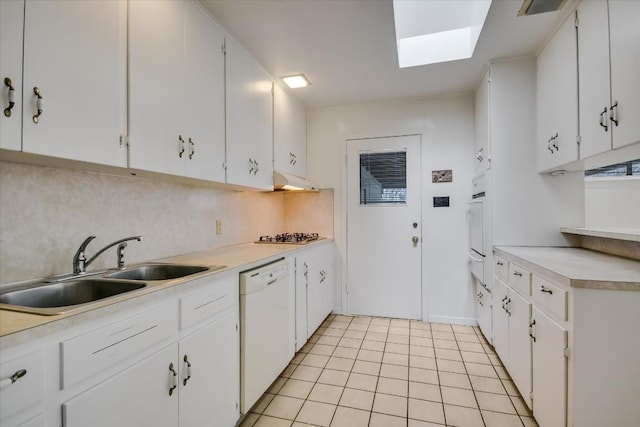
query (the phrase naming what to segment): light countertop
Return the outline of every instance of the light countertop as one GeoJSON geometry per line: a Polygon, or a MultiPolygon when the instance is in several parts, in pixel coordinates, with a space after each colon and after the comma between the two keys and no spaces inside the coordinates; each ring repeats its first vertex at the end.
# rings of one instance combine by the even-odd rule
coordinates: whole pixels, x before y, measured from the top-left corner
{"type": "Polygon", "coordinates": [[[534,247],[494,246],[494,253],[499,256],[541,275],[549,277],[562,284],[576,288],[640,291],[640,261],[619,257],[581,248],[557,247],[534,247]]]}
{"type": "Polygon", "coordinates": [[[576,228],[564,227],[560,230],[562,233],[596,237],[636,242],[640,242],[640,229],[635,228],[614,228],[610,227],[584,228],[576,228]]]}
{"type": "Polygon", "coordinates": [[[66,314],[52,315],[41,315],[18,312],[0,309],[0,336],[6,341],[7,336],[21,332],[30,333],[32,328],[41,327],[43,333],[49,333],[59,328],[67,327],[70,322],[82,321],[83,318],[89,318],[106,313],[102,310],[97,314],[98,309],[113,310],[122,306],[136,303],[135,299],[144,296],[152,297],[159,291],[181,285],[203,277],[211,276],[233,271],[240,272],[275,260],[292,252],[331,241],[331,237],[304,245],[284,244],[259,244],[249,243],[148,261],[146,262],[177,263],[202,266],[227,266],[219,270],[200,273],[184,278],[169,280],[138,290],[118,295],[66,314]]]}

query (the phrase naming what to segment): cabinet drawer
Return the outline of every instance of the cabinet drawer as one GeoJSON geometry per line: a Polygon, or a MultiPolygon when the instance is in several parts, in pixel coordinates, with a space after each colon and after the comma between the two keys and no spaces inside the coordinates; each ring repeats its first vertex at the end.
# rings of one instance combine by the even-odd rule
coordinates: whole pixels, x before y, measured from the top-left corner
{"type": "Polygon", "coordinates": [[[107,367],[130,357],[138,352],[154,345],[169,337],[175,329],[175,315],[171,315],[173,304],[169,303],[151,310],[105,327],[62,342],[61,347],[62,370],[61,381],[62,388],[68,387],[89,376],[94,374],[107,367]]]}
{"type": "Polygon", "coordinates": [[[567,320],[567,291],[541,278],[534,275],[532,281],[532,295],[533,299],[537,305],[544,308],[552,315],[562,320],[567,320]]]}
{"type": "Polygon", "coordinates": [[[206,289],[195,292],[180,299],[180,328],[185,329],[201,321],[216,315],[239,303],[238,280],[236,276],[232,276],[225,279],[217,280],[211,283],[206,289]]]}
{"type": "Polygon", "coordinates": [[[509,270],[508,281],[511,286],[525,296],[531,296],[531,273],[527,270],[513,263],[509,263],[509,270]]]}
{"type": "Polygon", "coordinates": [[[4,419],[41,401],[44,396],[44,358],[42,350],[39,350],[8,361],[3,361],[0,365],[0,418],[4,419]],[[26,371],[21,377],[15,378],[15,382],[11,381],[12,376],[17,377],[21,371],[26,371]]]}
{"type": "Polygon", "coordinates": [[[509,275],[509,263],[505,260],[497,256],[494,256],[494,267],[495,275],[499,278],[504,281],[508,281],[509,275]]]}

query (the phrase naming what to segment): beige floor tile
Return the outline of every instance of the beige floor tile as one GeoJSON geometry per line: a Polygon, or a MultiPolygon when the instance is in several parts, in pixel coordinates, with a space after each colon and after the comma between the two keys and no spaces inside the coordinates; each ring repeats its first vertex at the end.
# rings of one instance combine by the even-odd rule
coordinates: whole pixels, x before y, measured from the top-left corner
{"type": "Polygon", "coordinates": [[[443,406],[441,403],[414,399],[409,399],[408,404],[408,418],[429,422],[444,424],[445,420],[444,417],[443,406]]]}
{"type": "Polygon", "coordinates": [[[330,404],[337,405],[343,392],[344,388],[340,386],[328,385],[326,384],[316,383],[307,398],[307,400],[330,404]]]}
{"type": "Polygon", "coordinates": [[[409,336],[410,334],[410,330],[408,326],[406,327],[398,327],[390,326],[389,329],[388,333],[391,334],[396,335],[400,335],[409,336]]]}
{"type": "Polygon", "coordinates": [[[322,368],[309,366],[299,365],[296,369],[290,376],[290,378],[304,381],[308,381],[315,382],[318,378],[322,372],[322,368]]]}
{"type": "Polygon", "coordinates": [[[329,360],[329,356],[324,355],[320,355],[309,353],[303,360],[300,365],[306,366],[310,366],[322,368],[326,365],[329,360]]]}
{"type": "Polygon", "coordinates": [[[418,346],[429,347],[433,348],[434,346],[433,340],[432,338],[420,337],[411,337],[410,340],[410,344],[414,346],[418,346]]]}
{"type": "Polygon", "coordinates": [[[375,391],[377,386],[378,376],[362,374],[354,372],[353,371],[350,375],[346,385],[346,387],[350,388],[363,390],[368,391],[375,391]]]}
{"type": "Polygon", "coordinates": [[[419,368],[409,368],[409,380],[418,382],[434,384],[439,384],[438,372],[434,370],[423,369],[419,368]]]}
{"type": "Polygon", "coordinates": [[[473,391],[469,389],[465,389],[452,387],[441,386],[441,390],[443,403],[474,408],[478,408],[475,396],[473,391]]]}
{"type": "Polygon", "coordinates": [[[265,415],[290,420],[294,420],[305,400],[279,395],[273,398],[263,413],[265,415]]]}
{"type": "MultiPolygon", "coordinates": [[[[297,353],[291,361],[290,364],[299,364],[306,355],[305,353],[297,353]]],[[[310,351],[310,353],[312,352],[314,351],[310,351]]],[[[313,346],[312,349],[310,350],[313,350],[313,346]]]]}
{"type": "Polygon", "coordinates": [[[410,322],[412,330],[413,329],[418,329],[431,330],[431,325],[429,322],[425,322],[418,320],[411,320],[410,322]]]}
{"type": "Polygon", "coordinates": [[[413,337],[420,337],[431,338],[432,334],[430,330],[422,329],[416,329],[414,328],[410,330],[410,336],[413,337]]]}
{"type": "Polygon", "coordinates": [[[454,341],[455,339],[455,335],[451,332],[436,331],[432,331],[432,339],[450,340],[454,341]]]}
{"type": "Polygon", "coordinates": [[[405,344],[409,344],[410,342],[410,337],[407,335],[392,334],[388,334],[386,342],[390,343],[405,344]]]}
{"type": "Polygon", "coordinates": [[[434,358],[411,355],[409,359],[409,366],[421,368],[426,369],[436,369],[436,359],[434,358]]]}
{"type": "Polygon", "coordinates": [[[373,341],[365,339],[362,344],[361,349],[371,350],[376,351],[384,351],[385,346],[385,342],[383,341],[373,341]]]}
{"type": "Polygon", "coordinates": [[[295,420],[298,422],[312,424],[317,425],[315,426],[329,427],[337,406],[333,405],[311,401],[306,401],[295,420]]]}
{"type": "Polygon", "coordinates": [[[366,333],[363,331],[348,330],[350,329],[346,330],[343,336],[343,337],[347,338],[358,339],[364,339],[366,333]]]}
{"type": "Polygon", "coordinates": [[[385,325],[379,325],[371,323],[368,329],[368,332],[385,334],[385,336],[388,332],[389,327],[385,325]]]}
{"type": "Polygon", "coordinates": [[[379,393],[394,395],[404,397],[408,397],[408,381],[382,377],[380,377],[378,383],[377,387],[376,392],[379,393]]]}
{"type": "Polygon", "coordinates": [[[439,385],[423,383],[411,381],[409,383],[409,397],[411,398],[432,401],[437,402],[442,402],[440,387],[439,385]]]}
{"type": "Polygon", "coordinates": [[[333,319],[335,321],[340,321],[349,322],[355,317],[351,315],[335,314],[335,315],[333,319]]]}
{"type": "Polygon", "coordinates": [[[464,342],[475,343],[480,344],[480,339],[475,334],[471,333],[455,333],[455,337],[458,342],[464,342]]]}
{"type": "Polygon", "coordinates": [[[356,359],[358,360],[362,360],[372,362],[382,362],[383,352],[370,350],[360,349],[356,359]]]}
{"type": "Polygon", "coordinates": [[[328,369],[324,369],[318,379],[317,382],[324,384],[334,385],[344,387],[346,383],[349,376],[349,373],[345,371],[340,371],[328,369]]]}
{"type": "Polygon", "coordinates": [[[293,379],[289,379],[279,391],[278,394],[297,398],[306,399],[314,385],[314,382],[302,381],[293,379]]]}
{"type": "Polygon", "coordinates": [[[261,396],[261,397],[256,403],[250,411],[258,414],[262,414],[271,401],[272,401],[275,396],[274,394],[266,393],[261,396]]]}
{"type": "Polygon", "coordinates": [[[388,318],[377,317],[373,317],[370,324],[374,325],[378,325],[389,326],[390,322],[390,319],[388,318]]]}
{"type": "Polygon", "coordinates": [[[457,343],[460,350],[463,351],[472,352],[485,353],[485,351],[481,344],[473,342],[466,342],[458,341],[457,343]]]}
{"type": "Polygon", "coordinates": [[[239,427],[252,427],[261,415],[254,413],[249,413],[243,420],[239,425],[239,427]]]}
{"type": "Polygon", "coordinates": [[[338,346],[353,348],[360,348],[361,345],[363,340],[359,339],[345,338],[344,337],[339,341],[338,346]]]}
{"type": "Polygon", "coordinates": [[[404,366],[409,366],[409,356],[405,354],[391,353],[385,352],[382,361],[383,363],[404,366]]]}
{"type": "MultiPolygon", "coordinates": [[[[336,348],[336,347],[332,345],[328,345],[320,344],[317,343],[310,349],[309,354],[314,354],[328,356],[332,355],[336,348]]],[[[296,357],[302,354],[298,353],[296,357]]]]}
{"type": "Polygon", "coordinates": [[[537,423],[534,418],[530,417],[521,417],[521,420],[525,427],[539,427],[537,423]]]}
{"type": "Polygon", "coordinates": [[[478,391],[475,393],[479,405],[481,410],[485,410],[504,413],[508,414],[512,414],[516,415],[517,413],[513,405],[509,396],[505,395],[490,393],[482,392],[478,391]]]}
{"type": "Polygon", "coordinates": [[[481,344],[487,355],[496,355],[495,349],[489,344],[485,342],[481,342],[481,344]]]}
{"type": "Polygon", "coordinates": [[[308,353],[312,347],[313,347],[314,343],[310,343],[308,342],[298,351],[301,353],[308,353]]]}
{"type": "Polygon", "coordinates": [[[415,344],[411,344],[409,348],[409,354],[418,356],[435,358],[435,349],[431,347],[414,345],[415,344]]]}
{"type": "Polygon", "coordinates": [[[488,354],[488,356],[493,366],[503,366],[502,362],[501,361],[497,355],[493,354],[488,354]]]}
{"type": "Polygon", "coordinates": [[[366,340],[373,341],[380,341],[385,342],[386,340],[387,335],[386,333],[382,333],[374,332],[368,331],[370,332],[367,332],[364,339],[366,340]]]}
{"type": "Polygon", "coordinates": [[[491,363],[487,355],[483,353],[461,351],[461,354],[464,362],[468,362],[475,363],[491,365],[491,363]]]}
{"type": "MultiPolygon", "coordinates": [[[[290,364],[284,369],[280,375],[282,377],[286,378],[290,377],[290,376],[298,366],[294,364],[290,364]]],[[[302,356],[305,357],[307,353],[302,353],[302,356]]]]}
{"type": "Polygon", "coordinates": [[[482,410],[482,414],[486,427],[522,427],[522,423],[519,416],[515,415],[501,413],[482,410]]]}
{"type": "Polygon", "coordinates": [[[333,352],[332,356],[350,359],[354,359],[356,358],[358,353],[358,349],[345,347],[336,347],[334,352],[333,352]]]}
{"type": "Polygon", "coordinates": [[[500,366],[496,366],[492,365],[493,366],[497,374],[500,379],[511,380],[511,378],[510,376],[504,367],[500,366]]]}
{"type": "Polygon", "coordinates": [[[352,369],[352,373],[353,372],[371,375],[379,375],[380,371],[381,363],[369,362],[368,361],[356,360],[356,361],[352,369]]]}
{"type": "Polygon", "coordinates": [[[315,334],[308,338],[308,343],[316,343],[318,339],[319,339],[321,335],[315,334]]]}
{"type": "Polygon", "coordinates": [[[381,364],[380,376],[383,377],[398,379],[403,380],[408,380],[408,368],[403,366],[387,364],[381,364]]]}
{"type": "Polygon", "coordinates": [[[325,332],[321,335],[325,336],[342,337],[345,332],[345,330],[344,329],[330,328],[326,328],[325,332]]]}
{"type": "Polygon", "coordinates": [[[335,346],[339,343],[341,338],[340,337],[332,336],[328,336],[324,335],[318,340],[316,344],[321,344],[335,346]]]}
{"type": "Polygon", "coordinates": [[[411,324],[411,322],[410,320],[402,319],[396,319],[392,318],[390,321],[390,326],[395,327],[404,327],[409,328],[411,324]]]}
{"type": "Polygon", "coordinates": [[[469,376],[473,389],[477,391],[487,392],[501,394],[506,394],[505,388],[503,386],[500,380],[496,378],[481,377],[475,376],[469,376]]]}
{"type": "Polygon", "coordinates": [[[348,371],[350,372],[352,368],[355,361],[354,359],[343,358],[339,357],[332,356],[326,365],[326,369],[331,369],[343,371],[348,371]]]}
{"type": "Polygon", "coordinates": [[[449,372],[439,372],[439,378],[441,386],[458,387],[456,388],[472,389],[471,384],[469,378],[466,374],[453,373],[449,372]]]}
{"type": "Polygon", "coordinates": [[[453,330],[451,325],[450,324],[436,323],[431,323],[431,330],[433,331],[437,331],[452,332],[453,330]]]}
{"type": "Polygon", "coordinates": [[[437,366],[439,371],[446,372],[450,372],[466,374],[467,372],[464,363],[459,361],[455,361],[443,359],[437,359],[437,366]]]}
{"type": "Polygon", "coordinates": [[[334,320],[330,325],[331,328],[340,329],[346,330],[349,325],[349,323],[347,322],[342,322],[336,321],[334,320]]]}
{"type": "Polygon", "coordinates": [[[441,359],[454,360],[458,361],[462,361],[462,358],[460,352],[456,350],[452,350],[436,348],[435,350],[436,358],[441,359]]]}
{"type": "Polygon", "coordinates": [[[339,405],[352,408],[370,411],[371,410],[374,398],[374,392],[362,390],[355,389],[345,388],[340,400],[339,405]]]}
{"type": "Polygon", "coordinates": [[[457,350],[458,350],[458,344],[456,341],[446,340],[434,338],[433,340],[433,344],[434,348],[438,349],[457,350]]]}
{"type": "Polygon", "coordinates": [[[511,396],[520,396],[520,394],[512,380],[501,380],[507,394],[511,396]]]}
{"type": "Polygon", "coordinates": [[[484,423],[479,410],[471,408],[449,405],[444,405],[447,426],[458,427],[484,427],[484,423]]]}
{"type": "Polygon", "coordinates": [[[530,410],[526,405],[526,404],[522,398],[518,396],[518,397],[514,396],[510,396],[511,401],[515,408],[517,413],[521,416],[527,416],[531,418],[532,414],[530,410]]]}
{"type": "Polygon", "coordinates": [[[367,427],[369,424],[370,412],[357,409],[338,406],[331,423],[331,427],[367,427]]]}
{"type": "Polygon", "coordinates": [[[368,323],[356,323],[352,322],[347,329],[347,331],[357,331],[366,332],[368,329],[368,323]]]}
{"type": "Polygon", "coordinates": [[[408,400],[406,397],[402,397],[384,394],[376,393],[373,406],[373,412],[402,417],[407,417],[407,408],[408,400]]]}
{"type": "Polygon", "coordinates": [[[268,393],[277,394],[278,392],[283,386],[287,381],[287,378],[282,377],[278,377],[271,385],[267,390],[268,393]]]}
{"type": "Polygon", "coordinates": [[[498,378],[496,371],[492,365],[488,364],[469,363],[465,362],[465,366],[469,375],[489,377],[494,378],[498,378]]]}
{"type": "Polygon", "coordinates": [[[377,413],[373,412],[375,413],[371,413],[371,417],[369,427],[405,427],[407,422],[406,418],[377,413]]]}
{"type": "Polygon", "coordinates": [[[352,324],[364,324],[368,325],[371,321],[372,318],[369,316],[354,316],[352,319],[351,325],[352,324]]]}
{"type": "Polygon", "coordinates": [[[456,333],[475,334],[475,330],[472,326],[460,325],[452,325],[452,330],[456,333]]]}
{"type": "Polygon", "coordinates": [[[412,419],[408,419],[408,427],[443,427],[444,425],[445,424],[434,423],[417,420],[412,419]]]}
{"type": "Polygon", "coordinates": [[[409,354],[409,346],[408,344],[404,344],[390,343],[388,342],[385,347],[385,352],[404,354],[409,354]]]}
{"type": "Polygon", "coordinates": [[[287,427],[291,426],[292,422],[293,421],[289,420],[262,415],[257,421],[254,425],[254,427],[287,427]]]}

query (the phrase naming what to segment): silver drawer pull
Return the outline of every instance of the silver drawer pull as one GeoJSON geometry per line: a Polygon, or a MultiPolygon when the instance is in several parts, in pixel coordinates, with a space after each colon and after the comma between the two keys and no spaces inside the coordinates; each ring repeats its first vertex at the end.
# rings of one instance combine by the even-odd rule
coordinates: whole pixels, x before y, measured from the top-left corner
{"type": "Polygon", "coordinates": [[[499,266],[503,266],[505,264],[503,262],[499,261],[497,261],[497,265],[499,266]]]}
{"type": "Polygon", "coordinates": [[[171,375],[170,380],[171,378],[171,386],[169,389],[169,396],[173,396],[172,395],[177,386],[177,381],[176,376],[177,378],[177,372],[175,371],[173,363],[170,363],[169,368],[171,375]]]}
{"type": "Polygon", "coordinates": [[[23,369],[16,371],[14,374],[7,378],[0,380],[0,388],[4,388],[12,384],[13,384],[19,379],[23,377],[27,374],[27,370],[23,369]]]}
{"type": "Polygon", "coordinates": [[[188,357],[185,353],[183,360],[186,365],[186,375],[187,375],[183,380],[183,386],[186,386],[188,381],[191,377],[191,364],[188,359],[188,357]]]}
{"type": "Polygon", "coordinates": [[[524,276],[523,275],[523,274],[517,271],[515,271],[514,270],[513,275],[520,277],[524,276]]]}
{"type": "Polygon", "coordinates": [[[553,294],[553,291],[550,289],[548,289],[543,286],[541,286],[540,289],[540,291],[544,293],[553,294]]]}

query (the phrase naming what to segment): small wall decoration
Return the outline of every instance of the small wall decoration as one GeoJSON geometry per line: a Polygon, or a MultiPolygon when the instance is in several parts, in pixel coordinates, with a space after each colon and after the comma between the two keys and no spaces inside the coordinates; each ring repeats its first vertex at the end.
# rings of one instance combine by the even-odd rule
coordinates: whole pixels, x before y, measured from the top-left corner
{"type": "Polygon", "coordinates": [[[432,171],[432,182],[435,183],[452,182],[452,170],[436,170],[432,171]]]}

